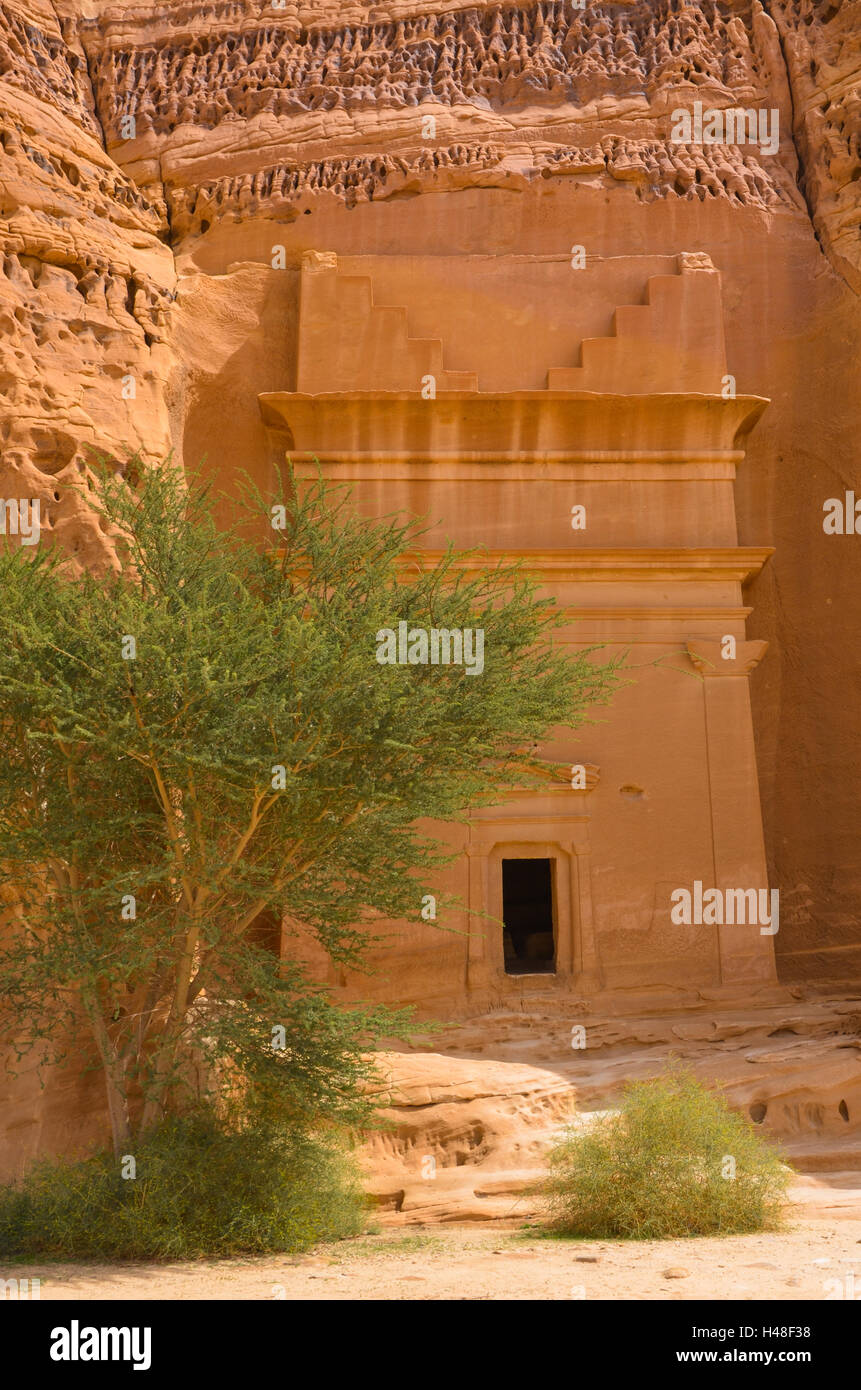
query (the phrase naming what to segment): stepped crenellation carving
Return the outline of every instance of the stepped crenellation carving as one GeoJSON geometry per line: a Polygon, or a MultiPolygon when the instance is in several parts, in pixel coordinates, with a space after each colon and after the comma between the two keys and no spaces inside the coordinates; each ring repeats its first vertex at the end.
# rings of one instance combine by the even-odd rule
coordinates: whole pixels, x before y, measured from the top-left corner
{"type": "MultiPolygon", "coordinates": [[[[361,493],[371,515],[418,514],[438,529],[424,556],[431,565],[451,536],[472,550],[473,573],[502,554],[522,554],[572,618],[571,643],[631,645],[652,714],[615,721],[604,744],[570,750],[604,767],[603,787],[585,797],[570,786],[546,789],[564,838],[558,857],[559,964],[588,999],[601,970],[630,998],[651,981],[691,990],[757,976],[758,932],[725,952],[665,921],[670,888],[706,877],[753,885],[760,840],[756,763],[743,666],[761,649],[744,635],[751,602],[776,661],[759,686],[760,777],[782,894],[779,947],[790,979],[845,979],[861,966],[856,919],[861,859],[850,834],[860,768],[852,702],[858,611],[857,538],[824,530],[822,503],[849,490],[857,435],[858,292],[861,288],[861,0],[585,0],[342,0],[92,0],[0,0],[0,492],[40,502],[45,543],[96,573],[117,566],[114,542],[79,489],[92,456],[201,465],[225,488],[246,468],[265,494],[286,452],[301,479],[325,473],[361,493]],[[694,103],[778,112],[776,148],[672,142],[672,111],[694,103]],[[671,679],[659,650],[702,662],[707,681],[671,679]],[[728,633],[739,642],[731,667],[715,647],[728,633]],[[824,726],[842,755],[820,765],[824,726]]],[[[481,933],[437,939],[390,958],[382,976],[407,982],[410,998],[445,998],[454,978],[500,1007],[481,933]]],[[[76,1077],[59,1097],[15,1099],[0,1144],[0,1162],[27,1133],[48,1147],[80,1137],[88,1121],[76,1077]]],[[[500,835],[490,814],[468,847],[462,897],[486,919],[499,919],[500,835]]],[[[547,839],[534,802],[502,832],[511,845],[547,839]]]]}

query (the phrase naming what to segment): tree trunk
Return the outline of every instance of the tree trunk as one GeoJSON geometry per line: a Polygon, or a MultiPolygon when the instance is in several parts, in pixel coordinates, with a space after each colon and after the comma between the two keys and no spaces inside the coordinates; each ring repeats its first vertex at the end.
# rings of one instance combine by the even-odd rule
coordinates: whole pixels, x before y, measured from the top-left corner
{"type": "Polygon", "coordinates": [[[95,991],[85,987],[81,993],[82,1003],[89,1021],[104,1072],[114,1154],[117,1159],[128,1150],[132,1136],[126,1083],[126,1068],[111,1040],[95,991]]]}
{"type": "Polygon", "coordinates": [[[140,1128],[141,1134],[145,1134],[162,1118],[163,1106],[171,1081],[180,1034],[174,1029],[169,1028],[158,1047],[154,1062],[152,1079],[145,1088],[145,1099],[140,1128]]]}
{"type": "Polygon", "coordinates": [[[111,1125],[114,1156],[118,1159],[129,1152],[132,1137],[128,1101],[124,1086],[117,1081],[112,1068],[105,1067],[105,1076],[109,1113],[111,1125]]]}

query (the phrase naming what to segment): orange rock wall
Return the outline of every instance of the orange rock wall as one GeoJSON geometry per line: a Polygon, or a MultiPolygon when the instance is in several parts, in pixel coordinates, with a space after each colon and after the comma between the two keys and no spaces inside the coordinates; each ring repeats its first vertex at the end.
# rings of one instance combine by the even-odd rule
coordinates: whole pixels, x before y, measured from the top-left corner
{"type": "Polygon", "coordinates": [[[581,340],[609,334],[615,305],[635,302],[644,262],[704,250],[722,274],[728,367],[743,394],[771,398],[735,484],[739,544],[776,546],[775,556],[749,587],[747,637],[768,639],[770,652],[751,680],[770,883],[781,887],[780,971],[785,979],[844,980],[861,976],[857,922],[861,869],[855,795],[861,764],[856,646],[861,625],[857,537],[824,535],[822,502],[857,486],[861,263],[861,7],[858,0],[643,0],[461,5],[457,3],[225,3],[103,4],[98,0],[5,0],[0,18],[0,494],[41,498],[49,532],[88,564],[109,563],[102,534],[65,487],[91,447],[120,457],[131,447],[153,461],[173,448],[188,466],[205,459],[225,481],[241,466],[267,481],[281,454],[260,418],[257,394],[296,389],[299,265],[306,250],[390,258],[386,302],[411,305],[410,336],[444,336],[447,370],[477,373],[480,390],[538,389],[547,360],[576,368],[581,340]],[[695,101],[778,110],[780,150],[676,145],[669,138],[672,109],[695,101]],[[587,264],[559,291],[559,266],[581,244],[587,264]],[[618,295],[590,292],[594,271],[618,284],[618,295]]]}

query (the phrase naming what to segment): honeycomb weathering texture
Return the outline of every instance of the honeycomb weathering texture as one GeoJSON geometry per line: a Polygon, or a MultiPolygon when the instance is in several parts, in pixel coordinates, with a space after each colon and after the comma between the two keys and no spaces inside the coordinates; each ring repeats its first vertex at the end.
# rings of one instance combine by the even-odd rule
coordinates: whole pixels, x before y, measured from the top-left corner
{"type": "MultiPolygon", "coordinates": [[[[678,92],[693,92],[720,105],[758,106],[771,102],[783,117],[786,162],[794,175],[795,145],[802,162],[802,181],[817,229],[837,255],[858,275],[857,216],[850,187],[859,170],[858,4],[776,3],[768,14],[760,3],[591,4],[582,10],[570,0],[546,0],[535,4],[453,8],[431,14],[377,6],[354,19],[330,6],[283,14],[268,7],[225,5],[135,11],[132,17],[112,9],[77,26],[92,76],[96,110],[109,147],[124,161],[121,118],[135,116],[134,159],[176,148],[177,130],[217,131],[226,124],[271,118],[281,141],[307,147],[340,135],[357,150],[355,170],[332,173],[329,161],[301,159],[286,181],[288,195],[330,189],[347,199],[385,194],[390,173],[412,176],[422,187],[437,171],[403,117],[419,106],[441,106],[452,128],[464,122],[465,112],[498,137],[489,162],[501,162],[508,146],[523,142],[532,149],[557,128],[570,142],[549,158],[570,173],[587,173],[602,162],[612,176],[630,179],[646,194],[758,199],[782,181],[769,167],[740,171],[736,162],[666,145],[666,129],[678,92]],[[594,145],[582,139],[584,129],[599,136],[594,145]]],[[[477,153],[474,139],[447,156],[469,182],[477,153]]],[[[39,45],[30,56],[39,72],[59,58],[39,45]]],[[[66,105],[74,104],[75,74],[62,73],[66,105]]],[[[282,195],[284,166],[266,163],[282,195]]],[[[256,164],[273,144],[270,122],[256,164]]],[[[549,166],[539,156],[532,167],[539,173],[549,166]]],[[[487,168],[488,151],[477,162],[487,168]]]]}
{"type": "Polygon", "coordinates": [[[783,894],[778,956],[785,978],[861,977],[857,924],[861,869],[854,803],[861,764],[857,701],[850,699],[861,610],[854,538],[822,535],[822,501],[857,486],[861,273],[861,5],[858,0],[747,0],[505,4],[163,4],[158,6],[17,0],[0,9],[0,495],[40,497],[47,532],[85,564],[110,564],[110,544],[69,485],[94,449],[119,459],[136,449],[151,463],[173,451],[189,466],[201,459],[227,483],[242,466],[267,483],[277,454],[259,416],[258,396],[296,388],[301,265],[307,251],[334,252],[355,275],[375,274],[360,258],[379,257],[374,300],[384,315],[408,317],[404,341],[441,341],[452,381],[472,372],[482,392],[543,388],[548,370],[578,372],[583,343],[610,340],[617,311],[644,308],[644,286],[682,252],[707,252],[722,278],[728,368],[743,394],[772,399],[735,484],[739,543],[777,549],[744,598],[754,606],[747,635],[770,640],[770,656],[753,677],[753,702],[770,880],[783,894]],[[672,112],[693,102],[777,111],[779,148],[678,144],[670,138],[672,112]],[[561,271],[576,244],[584,246],[587,271],[561,294],[561,271]]]}
{"type": "Polygon", "coordinates": [[[138,110],[143,128],[166,134],[182,123],[217,125],[223,119],[252,117],[264,111],[287,115],[343,109],[351,113],[416,106],[427,100],[449,105],[471,104],[496,112],[526,104],[584,107],[604,97],[642,96],[656,101],[677,83],[713,86],[755,98],[768,89],[768,52],[757,52],[756,36],[737,20],[726,21],[717,6],[688,9],[590,5],[587,12],[564,0],[526,5],[497,5],[360,24],[321,24],[295,31],[266,19],[250,28],[237,26],[234,6],[216,10],[214,25],[204,32],[202,11],[192,39],[158,22],[157,12],[143,18],[162,32],[142,49],[133,47],[124,24],[101,23],[95,86],[103,126],[111,133],[124,112],[138,110]]]}
{"type": "Polygon", "coordinates": [[[277,165],[254,173],[237,174],[167,191],[172,235],[177,238],[207,230],[217,219],[265,212],[292,220],[299,216],[298,200],[331,193],[351,209],[360,200],[380,202],[417,193],[476,186],[520,190],[534,177],[600,175],[634,184],[638,198],[682,197],[721,196],[762,208],[797,205],[800,195],[794,180],[786,171],[766,167],[740,149],[714,150],[645,140],[634,143],[610,135],[591,148],[558,147],[537,151],[515,171],[505,165],[504,147],[492,144],[458,145],[418,153],[412,158],[390,154],[277,165]]]}

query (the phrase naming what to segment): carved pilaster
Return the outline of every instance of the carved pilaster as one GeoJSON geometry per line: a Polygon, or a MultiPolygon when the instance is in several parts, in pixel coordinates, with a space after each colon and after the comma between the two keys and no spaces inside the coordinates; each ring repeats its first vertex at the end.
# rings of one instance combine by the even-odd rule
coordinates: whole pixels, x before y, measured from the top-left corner
{"type": "MultiPolygon", "coordinates": [[[[733,650],[722,640],[693,639],[685,643],[688,655],[703,679],[709,792],[711,814],[715,885],[719,890],[767,888],[767,871],[749,693],[748,674],[764,655],[768,644],[764,641],[736,640],[733,655],[723,656],[723,650],[733,650]]],[[[723,984],[775,982],[774,938],[762,935],[756,925],[719,926],[718,931],[721,978],[723,984]]]]}

